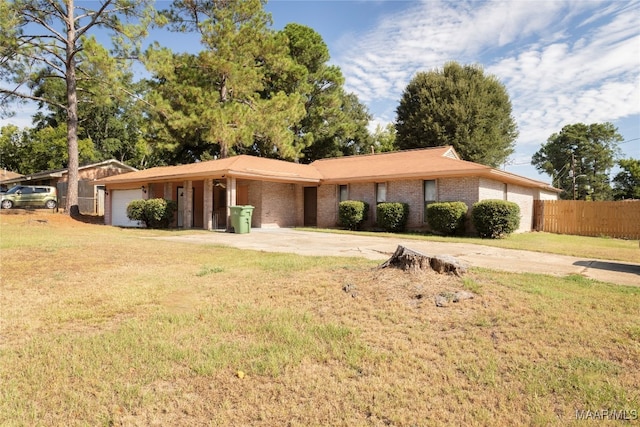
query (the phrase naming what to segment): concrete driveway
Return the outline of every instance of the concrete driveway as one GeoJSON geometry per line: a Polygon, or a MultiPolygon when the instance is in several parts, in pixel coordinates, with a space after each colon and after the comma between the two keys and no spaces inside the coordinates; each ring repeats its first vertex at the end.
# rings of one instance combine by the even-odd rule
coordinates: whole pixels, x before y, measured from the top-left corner
{"type": "Polygon", "coordinates": [[[275,229],[253,229],[247,234],[238,234],[219,232],[160,238],[168,240],[204,244],[226,245],[237,248],[260,251],[294,253],[311,256],[331,256],[364,257],[369,259],[382,261],[388,259],[399,245],[430,255],[451,255],[461,260],[471,267],[481,267],[512,272],[526,272],[556,275],[578,274],[600,281],[624,285],[640,286],[640,263],[630,263],[574,257],[461,243],[428,242],[408,239],[319,232],[312,232],[286,228],[275,229]]]}

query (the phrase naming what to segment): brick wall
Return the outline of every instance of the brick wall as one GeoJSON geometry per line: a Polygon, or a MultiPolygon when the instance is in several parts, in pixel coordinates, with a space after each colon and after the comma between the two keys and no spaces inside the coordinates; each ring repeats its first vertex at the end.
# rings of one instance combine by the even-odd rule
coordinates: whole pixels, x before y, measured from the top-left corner
{"type": "Polygon", "coordinates": [[[480,178],[479,187],[479,200],[485,200],[489,199],[500,200],[505,200],[505,183],[485,178],[480,178]]]}
{"type": "Polygon", "coordinates": [[[107,225],[112,225],[112,196],[111,191],[105,193],[104,210],[104,224],[107,225]]]}
{"type": "Polygon", "coordinates": [[[349,199],[366,202],[369,205],[368,218],[367,222],[363,224],[363,228],[372,227],[375,223],[375,206],[376,202],[375,185],[374,183],[355,183],[348,186],[349,199]]]}
{"type": "Polygon", "coordinates": [[[533,206],[534,194],[538,192],[534,189],[511,184],[507,184],[507,200],[518,204],[520,208],[520,225],[516,232],[527,232],[532,230],[533,218],[533,206]]]}
{"type": "MultiPolygon", "coordinates": [[[[408,229],[421,229],[426,227],[424,207],[423,180],[386,181],[387,192],[385,201],[405,203],[409,204],[409,216],[407,225],[408,229]]],[[[438,201],[464,201],[470,208],[478,199],[478,178],[449,178],[437,180],[438,201]]],[[[326,185],[318,187],[318,227],[335,227],[337,223],[338,199],[338,185],[326,185]]],[[[376,182],[349,184],[349,199],[364,201],[370,204],[369,221],[365,226],[369,227],[375,224],[376,182]]]]}
{"type": "Polygon", "coordinates": [[[319,185],[317,192],[317,225],[321,228],[329,228],[336,227],[338,218],[337,216],[338,206],[338,191],[336,185],[319,185]]]}
{"type": "Polygon", "coordinates": [[[301,187],[297,185],[270,182],[248,181],[249,185],[249,203],[255,207],[252,218],[252,226],[264,228],[275,227],[292,227],[300,225],[302,215],[300,197],[301,187]]]}
{"type": "Polygon", "coordinates": [[[465,202],[470,209],[479,199],[479,188],[478,190],[479,181],[479,177],[464,177],[462,178],[443,178],[437,180],[438,197],[440,202],[459,201],[465,202]]]}
{"type": "MultiPolygon", "coordinates": [[[[386,182],[387,190],[386,202],[395,202],[408,203],[410,207],[408,223],[408,228],[420,228],[424,226],[422,221],[423,215],[422,203],[423,192],[421,179],[410,181],[396,181],[386,182]]],[[[318,189],[318,227],[336,227],[338,220],[338,201],[339,185],[320,185],[318,189]]],[[[348,199],[362,201],[369,203],[369,219],[364,227],[370,227],[375,224],[376,188],[376,182],[367,183],[357,183],[349,184],[348,191],[348,199]]]]}
{"type": "Polygon", "coordinates": [[[519,229],[515,232],[524,232],[531,231],[533,219],[533,201],[535,197],[539,193],[537,189],[529,188],[512,184],[508,184],[498,181],[482,178],[480,181],[480,200],[492,199],[513,201],[518,204],[520,208],[520,224],[519,229]],[[506,187],[506,198],[505,195],[505,185],[506,187]]]}
{"type": "Polygon", "coordinates": [[[539,190],[537,196],[538,194],[538,200],[558,200],[558,193],[554,192],[550,192],[542,190],[539,190]]]}
{"type": "Polygon", "coordinates": [[[423,180],[407,180],[405,181],[391,181],[387,183],[387,202],[392,202],[407,203],[409,206],[409,215],[406,227],[410,229],[423,228],[425,225],[424,221],[423,180]]]}

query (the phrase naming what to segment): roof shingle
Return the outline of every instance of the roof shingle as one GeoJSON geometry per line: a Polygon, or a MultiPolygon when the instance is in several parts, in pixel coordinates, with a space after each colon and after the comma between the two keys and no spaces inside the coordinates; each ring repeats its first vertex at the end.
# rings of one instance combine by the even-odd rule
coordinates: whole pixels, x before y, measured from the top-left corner
{"type": "Polygon", "coordinates": [[[191,180],[229,176],[241,178],[283,182],[320,183],[341,183],[411,179],[433,179],[445,177],[480,176],[531,187],[551,189],[548,184],[472,162],[461,160],[453,148],[448,146],[365,155],[359,155],[317,160],[308,165],[246,155],[176,166],[157,167],[135,172],[118,175],[96,181],[100,184],[139,182],[158,182],[185,179],[191,180]]]}

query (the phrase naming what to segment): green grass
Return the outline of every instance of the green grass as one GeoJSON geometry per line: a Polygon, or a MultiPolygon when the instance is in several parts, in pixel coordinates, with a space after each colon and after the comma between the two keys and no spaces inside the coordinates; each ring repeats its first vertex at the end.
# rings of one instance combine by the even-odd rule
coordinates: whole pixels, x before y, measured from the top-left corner
{"type": "Polygon", "coordinates": [[[473,269],[462,278],[431,274],[413,274],[376,269],[377,262],[356,258],[306,257],[290,254],[250,252],[229,248],[146,239],[159,234],[151,230],[125,230],[61,220],[44,225],[0,215],[2,278],[0,282],[0,425],[235,425],[350,426],[387,425],[577,425],[575,410],[640,410],[640,330],[638,323],[640,288],[601,283],[579,276],[557,277],[473,269]],[[434,307],[435,295],[470,289],[477,297],[442,308],[434,307]],[[355,292],[344,292],[344,285],[351,284],[355,292]]]}

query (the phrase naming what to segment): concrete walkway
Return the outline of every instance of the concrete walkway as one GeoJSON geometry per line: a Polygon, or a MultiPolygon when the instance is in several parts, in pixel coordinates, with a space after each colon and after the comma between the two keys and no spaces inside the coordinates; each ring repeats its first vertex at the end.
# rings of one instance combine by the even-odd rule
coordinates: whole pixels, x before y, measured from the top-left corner
{"type": "Polygon", "coordinates": [[[521,273],[526,272],[564,276],[571,274],[578,274],[600,281],[624,285],[640,286],[640,249],[639,253],[639,263],[631,263],[574,257],[462,243],[429,242],[409,239],[304,231],[285,228],[275,229],[253,229],[247,234],[238,234],[219,232],[159,238],[168,240],[204,244],[225,245],[242,249],[261,251],[293,253],[312,256],[336,256],[359,257],[382,261],[388,259],[399,245],[430,255],[452,255],[470,266],[521,273]]]}

